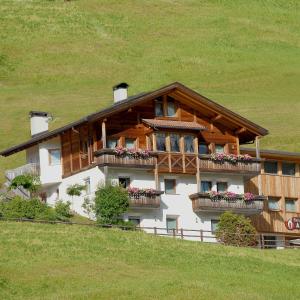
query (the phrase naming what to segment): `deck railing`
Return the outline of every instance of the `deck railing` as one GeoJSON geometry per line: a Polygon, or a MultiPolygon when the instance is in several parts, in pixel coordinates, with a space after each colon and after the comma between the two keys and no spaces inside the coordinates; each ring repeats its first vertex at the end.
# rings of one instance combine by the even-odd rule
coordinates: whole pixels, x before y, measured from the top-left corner
{"type": "Polygon", "coordinates": [[[129,201],[130,207],[131,208],[158,208],[160,207],[160,203],[161,197],[159,196],[163,193],[159,191],[157,191],[152,194],[136,194],[130,195],[129,193],[130,203],[129,201]]]}
{"type": "Polygon", "coordinates": [[[212,160],[210,155],[199,155],[200,161],[199,163],[200,171],[209,172],[227,172],[231,173],[232,172],[245,174],[243,173],[249,174],[247,173],[259,174],[261,171],[261,160],[255,159],[254,159],[247,161],[243,161],[241,160],[234,163],[233,162],[225,161],[216,161],[212,160]]]}
{"type": "Polygon", "coordinates": [[[252,200],[245,200],[241,198],[231,199],[212,199],[208,193],[197,193],[189,196],[192,201],[192,204],[194,212],[217,212],[232,211],[236,213],[239,213],[247,215],[251,215],[260,213],[263,209],[263,201],[267,198],[264,196],[257,196],[252,200]]]}
{"type": "Polygon", "coordinates": [[[143,158],[136,158],[131,156],[123,155],[117,155],[117,154],[114,149],[110,149],[106,148],[97,151],[94,153],[96,162],[99,166],[107,166],[124,167],[153,169],[155,167],[156,159],[156,153],[154,152],[149,152],[149,157],[143,158]]]}
{"type": "Polygon", "coordinates": [[[40,174],[40,165],[37,163],[31,163],[24,165],[17,168],[16,169],[8,170],[5,173],[6,178],[10,181],[11,181],[16,177],[20,175],[29,174],[39,176],[40,174]]]}

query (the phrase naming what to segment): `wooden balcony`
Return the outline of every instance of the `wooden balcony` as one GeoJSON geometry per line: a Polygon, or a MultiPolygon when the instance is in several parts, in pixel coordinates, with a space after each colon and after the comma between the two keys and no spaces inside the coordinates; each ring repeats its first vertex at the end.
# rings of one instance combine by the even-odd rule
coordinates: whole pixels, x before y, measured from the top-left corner
{"type": "Polygon", "coordinates": [[[260,174],[261,170],[261,160],[255,159],[253,159],[249,161],[238,161],[235,163],[229,162],[227,161],[219,162],[211,160],[211,156],[209,155],[199,155],[200,160],[199,163],[200,172],[207,172],[234,173],[238,173],[253,176],[260,174]]]}
{"type": "Polygon", "coordinates": [[[260,214],[263,210],[263,204],[266,197],[264,196],[256,196],[252,201],[246,201],[240,198],[233,200],[227,200],[223,199],[213,200],[210,198],[209,194],[205,193],[197,193],[189,196],[192,201],[193,211],[197,212],[222,213],[226,211],[231,211],[235,213],[243,214],[248,215],[260,214]]]}
{"type": "Polygon", "coordinates": [[[156,191],[156,193],[151,195],[145,195],[141,194],[133,195],[129,195],[130,201],[129,203],[130,207],[130,208],[141,209],[156,209],[160,207],[160,200],[161,196],[160,195],[164,192],[156,191]]]}
{"type": "Polygon", "coordinates": [[[158,152],[157,162],[158,166],[158,172],[165,173],[177,173],[196,174],[197,168],[197,155],[195,154],[170,153],[162,152],[158,152]]]}
{"type": "Polygon", "coordinates": [[[100,166],[107,166],[118,167],[131,168],[154,169],[156,161],[156,153],[152,152],[150,152],[150,157],[146,158],[136,158],[129,156],[121,156],[117,155],[114,149],[102,149],[95,152],[94,153],[96,164],[100,166]]]}

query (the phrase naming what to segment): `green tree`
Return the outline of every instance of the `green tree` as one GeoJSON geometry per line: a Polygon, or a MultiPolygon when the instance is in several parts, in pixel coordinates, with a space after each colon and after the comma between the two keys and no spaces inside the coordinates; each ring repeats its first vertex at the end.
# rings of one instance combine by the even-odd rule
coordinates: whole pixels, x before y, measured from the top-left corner
{"type": "Polygon", "coordinates": [[[40,188],[41,184],[39,177],[40,176],[37,176],[29,174],[22,174],[24,175],[19,175],[14,178],[11,183],[9,187],[10,190],[13,190],[21,187],[28,191],[30,193],[30,197],[33,194],[37,193],[40,188]]]}
{"type": "Polygon", "coordinates": [[[252,224],[250,220],[242,215],[238,215],[231,212],[226,212],[221,215],[216,232],[216,237],[218,241],[226,245],[239,246],[255,246],[257,242],[256,235],[256,231],[252,224]]]}
{"type": "Polygon", "coordinates": [[[73,203],[74,205],[73,200],[74,196],[81,196],[82,192],[86,189],[86,186],[84,185],[77,184],[73,184],[68,187],[66,191],[69,196],[71,196],[72,200],[72,210],[73,208],[73,203]]]}
{"type": "Polygon", "coordinates": [[[111,224],[117,224],[119,216],[128,210],[129,204],[129,200],[128,193],[123,187],[117,186],[108,185],[99,188],[96,192],[95,203],[95,213],[98,221],[102,223],[111,224]]]}

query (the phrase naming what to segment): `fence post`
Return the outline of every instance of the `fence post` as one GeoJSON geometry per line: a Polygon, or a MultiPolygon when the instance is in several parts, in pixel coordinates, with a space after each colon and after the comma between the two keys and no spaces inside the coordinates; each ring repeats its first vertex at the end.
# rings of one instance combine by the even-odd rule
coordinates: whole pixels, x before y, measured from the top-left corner
{"type": "Polygon", "coordinates": [[[265,247],[264,242],[264,238],[262,234],[260,234],[260,241],[261,249],[264,249],[265,247]]]}
{"type": "Polygon", "coordinates": [[[183,239],[184,238],[183,233],[183,229],[181,227],[181,239],[183,239]]]}
{"type": "Polygon", "coordinates": [[[173,234],[174,239],[176,235],[175,230],[174,228],[172,229],[173,233],[173,234]]]}
{"type": "Polygon", "coordinates": [[[203,242],[203,230],[201,228],[200,233],[200,241],[203,242]]]}
{"type": "Polygon", "coordinates": [[[158,228],[154,227],[154,235],[157,235],[157,229],[158,228]]]}

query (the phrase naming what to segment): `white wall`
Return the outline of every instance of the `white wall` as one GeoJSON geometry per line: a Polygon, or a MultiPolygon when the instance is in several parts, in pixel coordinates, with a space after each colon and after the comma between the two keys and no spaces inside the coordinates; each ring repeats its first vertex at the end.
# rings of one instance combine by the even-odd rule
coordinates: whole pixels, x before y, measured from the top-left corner
{"type": "Polygon", "coordinates": [[[26,150],[26,164],[33,163],[39,164],[40,161],[39,156],[39,147],[40,146],[36,145],[31,147],[27,149],[26,150]]]}

